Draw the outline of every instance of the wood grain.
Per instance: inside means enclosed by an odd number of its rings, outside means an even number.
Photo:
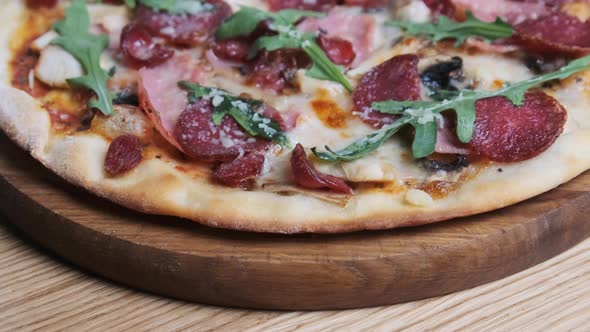
[[[156,331],[296,331],[426,331],[431,330],[460,331],[586,331],[590,323],[590,239],[561,255],[516,275],[469,290],[438,298],[385,307],[356,310],[312,312],[278,312],[229,309],[191,304],[142,293],[111,283],[79,271],[74,267],[42,252],[0,217],[0,331],[105,331],[109,330]]]
[[[332,236],[305,235],[291,236],[243,233],[212,229],[177,219],[142,215],[116,206],[68,185],[50,173],[4,138],[0,136],[0,207],[16,225],[36,241],[70,261],[113,280],[142,289],[177,298],[205,303],[238,307],[281,309],[335,309],[365,307],[415,300],[462,290],[507,276],[539,263],[569,248],[590,235],[590,225],[586,217],[590,211],[590,195],[586,190],[590,185],[590,174],[585,174],[569,184],[527,202],[492,213],[428,226],[391,231],[369,232]]]

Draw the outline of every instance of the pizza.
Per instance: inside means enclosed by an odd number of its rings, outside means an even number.
[[[590,9],[589,1],[559,0],[166,0],[87,1],[28,0],[3,2],[2,18],[7,22],[0,29],[2,76],[0,91],[0,126],[5,134],[52,171],[72,183],[123,206],[146,213],[181,217],[214,227],[261,232],[294,233],[306,232],[331,233],[421,225],[499,209],[536,196],[572,179],[590,168]]]

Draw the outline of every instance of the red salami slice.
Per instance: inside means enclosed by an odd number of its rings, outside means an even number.
[[[129,171],[136,167],[142,160],[142,146],[140,140],[136,136],[130,135],[122,135],[113,140],[108,149],[105,160],[104,169],[107,174],[111,176],[115,176]]]
[[[261,153],[253,153],[248,155],[227,163],[220,165],[214,173],[215,179],[222,184],[232,187],[242,187],[249,180],[255,178],[261,174],[264,167],[265,159],[264,155]]]
[[[347,66],[351,65],[355,59],[356,55],[354,51],[352,43],[346,40],[336,37],[332,37],[332,38],[320,35],[317,39],[319,45],[324,51],[328,57],[331,61],[338,65]]]
[[[580,56],[590,54],[590,21],[582,22],[578,18],[562,13],[553,13],[553,14],[538,18],[539,19],[529,20],[515,26],[517,34],[517,40],[530,52],[546,55],[551,55],[562,54],[576,56]]]
[[[271,11],[277,11],[285,9],[294,9],[325,12],[334,7],[339,2],[336,0],[266,0],[268,4]]]
[[[121,49],[126,61],[135,67],[148,66],[154,66],[163,63],[174,55],[174,51],[171,49],[156,43],[148,31],[143,26],[133,23],[126,26],[123,30],[121,36]]]
[[[210,0],[206,3],[213,5],[213,9],[193,15],[178,15],[170,14],[153,10],[147,7],[141,6],[136,10],[136,20],[154,35],[164,38],[176,44],[182,45],[193,46],[202,43],[206,40],[213,34],[215,30],[225,19],[231,15],[231,8],[228,4],[221,0]]]
[[[292,152],[291,161],[291,166],[295,182],[301,187],[309,189],[323,189],[346,194],[351,194],[352,190],[343,179],[330,175],[324,174],[316,170],[308,159],[305,150],[301,144],[298,144]]]
[[[270,141],[252,137],[246,134],[236,122],[229,116],[224,117],[222,123],[217,127],[212,120],[212,107],[210,101],[202,100],[194,104],[189,105],[180,116],[176,125],[174,133],[175,138],[183,150],[189,157],[201,160],[212,161],[231,161],[246,153],[264,150],[270,146]]]
[[[363,121],[376,127],[380,127],[391,123],[397,118],[394,116],[380,113],[372,110],[371,106],[373,102],[388,100],[396,100],[401,101],[410,100],[414,101],[420,99],[420,91],[421,87],[418,69],[418,57],[413,54],[407,54],[394,57],[387,61],[372,69],[363,76],[353,94],[353,100],[355,107],[355,114],[359,115]]]
[[[470,145],[473,152],[496,162],[518,162],[530,159],[547,150],[561,134],[567,119],[567,112],[559,102],[552,97],[542,92],[528,92],[524,104],[520,107],[515,106],[505,97],[496,97],[479,100],[476,104],[477,115],[474,135]]]

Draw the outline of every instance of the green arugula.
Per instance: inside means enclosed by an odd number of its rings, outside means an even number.
[[[298,30],[294,24],[304,17],[320,17],[324,15],[316,12],[289,9],[276,12],[266,12],[250,7],[243,7],[223,23],[216,32],[216,38],[222,40],[246,36],[254,32],[258,25],[265,20],[271,20],[270,29],[278,34],[270,36],[262,36],[256,40],[249,52],[249,58],[253,58],[262,50],[271,51],[284,48],[300,48],[311,58],[313,65],[306,73],[306,75],[317,79],[334,81],[340,84],[350,92],[354,89],[343,73],[344,69],[332,62],[321,48],[315,41],[316,33],[305,33]]]
[[[475,105],[476,101],[481,99],[500,96],[506,97],[516,106],[521,106],[524,102],[526,92],[530,89],[552,80],[564,79],[578,72],[590,69],[590,55],[573,61],[557,71],[536,77],[529,80],[512,84],[507,84],[501,89],[494,91],[476,91],[472,90],[456,91],[442,91],[436,95],[435,101],[396,101],[392,100],[373,103],[371,107],[383,113],[400,115],[399,119],[362,139],[357,141],[340,151],[336,152],[326,146],[326,152],[319,152],[316,148],[312,149],[315,155],[321,159],[328,161],[352,161],[363,157],[374,151],[407,124],[413,126],[416,131],[412,147],[412,151],[415,158],[426,157],[434,152],[437,139],[437,119],[441,118],[442,111],[454,110],[457,115],[457,135],[460,141],[464,143],[470,142],[473,136],[476,113]]]
[[[266,138],[284,146],[289,146],[289,141],[280,128],[280,125],[275,121],[264,116],[257,112],[263,105],[262,101],[253,99],[248,99],[230,95],[228,92],[220,89],[202,86],[188,81],[180,81],[179,86],[188,92],[189,103],[194,103],[202,99],[206,99],[211,101],[213,108],[212,120],[215,125],[220,126],[226,114],[230,116],[251,136]]]
[[[135,8],[138,2],[145,6],[149,7],[156,10],[163,11],[167,12],[171,14],[186,14],[193,15],[205,11],[210,11],[213,7],[212,5],[204,2],[200,0],[125,0],[126,5],[131,8]]]
[[[484,22],[478,19],[470,12],[467,12],[467,21],[461,22],[457,22],[452,20],[446,16],[441,16],[437,23],[417,23],[409,21],[396,21],[388,22],[388,24],[404,29],[407,34],[414,36],[426,36],[435,41],[447,39],[456,39],[455,46],[463,44],[468,37],[478,37],[488,42],[498,39],[511,37],[515,31],[509,24],[498,18],[492,23]]]
[[[64,20],[55,23],[53,28],[60,36],[55,39],[50,43],[61,47],[77,59],[82,66],[86,74],[83,76],[67,80],[68,84],[73,87],[80,87],[90,89],[96,94],[96,98],[90,100],[88,106],[91,108],[96,108],[106,115],[110,115],[114,112],[113,105],[114,95],[107,89],[107,82],[114,72],[112,70],[108,72],[102,69],[100,65],[100,57],[102,53],[106,48],[108,44],[108,37],[105,35],[95,35],[88,33],[90,25],[90,20],[85,0],[74,0],[66,11]]]

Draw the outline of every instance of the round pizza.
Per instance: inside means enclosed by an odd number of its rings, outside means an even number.
[[[329,233],[419,225],[495,210],[530,198],[568,181],[590,168],[590,3],[586,0],[141,0],[110,1],[4,0],[1,16],[7,23],[0,28],[2,79],[0,90],[0,126],[5,134],[63,179],[124,206],[146,213],[182,217],[210,226],[252,231],[288,233],[308,232]]]

